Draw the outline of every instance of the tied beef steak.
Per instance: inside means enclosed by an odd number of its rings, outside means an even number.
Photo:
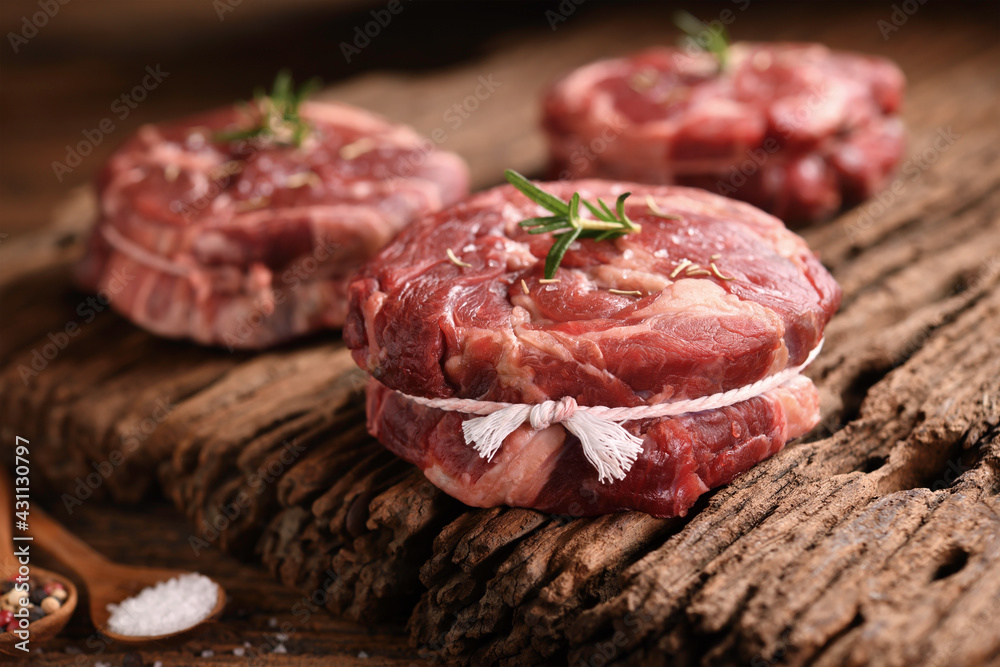
[[[622,426],[642,440],[642,452],[624,479],[603,483],[585,459],[576,437],[558,423],[536,431],[527,423],[514,431],[491,460],[483,459],[463,438],[462,423],[472,415],[421,405],[404,395],[534,404],[571,397],[581,406],[634,407],[705,396],[739,388],[805,362],[839,303],[840,289],[803,241],[777,219],[749,205],[690,188],[583,180],[541,184],[542,188],[568,201],[574,191],[590,202],[632,192],[624,211],[643,230],[612,240],[585,239],[571,244],[552,283],[544,278],[544,261],[553,241],[549,234],[529,235],[518,222],[548,213],[510,186],[494,188],[412,224],[358,272],[350,286],[350,308],[343,334],[358,364],[373,376],[368,391],[368,428],[389,450],[421,467],[431,482],[469,505],[485,507],[506,504],[580,516],[634,508],[660,516],[683,515],[706,490],[728,481],[818,423],[818,399],[811,381],[799,375],[779,387],[730,406],[677,417],[628,421]]]
[[[439,150],[410,129],[389,122],[369,112],[342,103],[303,102],[297,112],[310,130],[300,146],[261,136],[234,140],[231,134],[245,128],[249,119],[239,107],[226,108],[176,122],[145,126],[111,157],[98,182],[100,217],[76,276],[83,287],[106,294],[114,308],[142,327],[163,336],[237,348],[263,348],[321,328],[342,326],[347,308],[346,286],[349,275],[411,221],[461,199],[468,191],[468,170],[459,156]]]
[[[596,62],[579,68],[552,86],[544,101],[544,126],[549,142],[553,171],[562,178],[602,177],[651,183],[695,186],[747,201],[790,222],[824,219],[846,203],[861,201],[883,185],[901,158],[905,147],[902,123],[897,114],[903,96],[904,76],[895,65],[881,58],[832,51],[818,44],[737,43],[730,47],[728,64],[721,72],[713,55],[657,47],[627,57]]]

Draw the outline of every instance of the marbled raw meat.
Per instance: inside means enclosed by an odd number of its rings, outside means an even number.
[[[893,63],[881,58],[830,50],[819,44],[736,43],[730,47],[729,63],[721,75],[713,55],[672,48],[654,48],[626,57],[600,61],[578,68],[554,84],[545,96],[543,122],[549,142],[553,175],[563,178],[601,177],[651,183],[695,186],[750,202],[790,222],[823,219],[847,204],[863,200],[882,187],[905,152],[905,138],[899,113],[905,82],[903,74]]]
[[[100,217],[76,276],[83,287],[109,295],[113,307],[137,324],[164,337],[192,339],[200,343],[252,349],[273,345],[323,328],[340,328],[347,312],[346,283],[350,274],[412,220],[455,202],[469,192],[468,168],[457,155],[442,151],[407,127],[393,124],[369,112],[340,103],[306,101],[299,111],[312,130],[301,147],[249,140],[222,141],[220,135],[246,126],[247,119],[236,106],[169,123],[145,126],[111,157],[98,182]]]
[[[421,467],[434,484],[472,506],[514,505],[573,514],[591,514],[633,508],[663,516],[682,515],[706,489],[722,484],[815,426],[819,419],[816,389],[802,375],[762,395],[731,406],[680,417],[627,421],[625,427],[643,439],[643,452],[624,480],[601,484],[581,454],[575,438],[558,423],[536,433],[526,424],[509,436],[491,462],[481,458],[463,439],[461,423],[470,416],[419,405],[398,393],[433,398],[459,398],[533,404],[571,396],[581,405],[640,406],[709,395],[744,386],[805,362],[840,301],[840,289],[801,238],[786,229],[779,220],[751,206],[691,188],[584,180],[541,184],[542,188],[567,200],[575,190],[588,200],[613,201],[621,192],[632,191],[624,209],[643,231],[602,242],[586,239],[570,245],[553,283],[540,282],[552,235],[530,235],[517,225],[522,219],[547,213],[510,186],[497,187],[414,223],[360,270],[350,286],[351,306],[343,334],[358,364],[374,377],[368,391],[369,430],[392,451]],[[707,268],[714,261],[723,278],[681,269],[684,259]],[[448,248],[469,267],[449,260]],[[640,290],[641,297],[608,290]]]

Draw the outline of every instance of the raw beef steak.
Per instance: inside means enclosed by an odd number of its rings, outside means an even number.
[[[410,130],[360,109],[333,102],[304,102],[298,111],[311,130],[301,146],[254,137],[238,140],[225,135],[246,126],[246,113],[236,106],[179,121],[145,126],[113,155],[98,181],[100,217],[77,275],[83,287],[106,293],[114,308],[142,327],[163,336],[237,348],[263,348],[322,328],[342,326],[347,309],[346,284],[349,275],[411,221],[461,199],[468,191],[468,170],[459,156],[434,149],[433,143]]]
[[[905,149],[903,127],[898,115],[905,79],[897,66],[883,59],[829,50],[822,45],[737,43],[730,47],[728,64],[721,73],[713,55],[658,47],[628,57],[601,61],[577,69],[551,87],[544,102],[544,126],[549,140],[553,172],[561,178],[603,177],[661,184],[689,185],[745,200],[788,221],[811,221],[829,216],[843,205],[865,199],[884,184]]]
[[[748,205],[695,189],[586,180],[541,184],[542,188],[568,201],[574,190],[590,202],[632,191],[624,211],[643,231],[607,241],[585,239],[570,245],[553,282],[544,280],[543,267],[553,237],[527,234],[517,223],[547,213],[511,186],[497,187],[414,223],[360,270],[350,286],[350,309],[343,333],[359,365],[373,376],[368,395],[369,430],[392,451],[421,467],[435,485],[473,506],[515,505],[580,515],[636,508],[662,517],[684,514],[702,492],[730,480],[818,423],[818,400],[812,382],[801,376],[738,404],[674,418],[626,421],[624,428],[642,439],[642,451],[625,479],[602,483],[581,454],[577,439],[558,423],[538,431],[525,424],[512,433],[491,461],[480,457],[464,440],[462,429],[467,414],[420,405],[403,395],[535,404],[570,396],[581,406],[643,406],[701,397],[739,388],[803,364],[822,338],[823,329],[839,304],[840,290],[800,237],[788,231],[779,220]]]

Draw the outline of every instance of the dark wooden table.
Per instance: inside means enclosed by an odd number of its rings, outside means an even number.
[[[825,420],[815,433],[702,501],[685,520],[660,521],[638,513],[572,521],[523,510],[469,510],[441,494],[364,435],[356,394],[358,373],[336,338],[321,336],[260,355],[236,354],[156,340],[110,313],[102,314],[36,376],[18,372],[72,315],[84,296],[68,287],[67,271],[94,210],[86,192],[70,188],[87,180],[107,152],[138,124],[233,99],[284,63],[248,50],[245,68],[212,64],[267,34],[272,44],[305,37],[284,54],[294,66],[338,56],[339,35],[365,16],[312,18],[314,25],[225,38],[173,51],[130,46],[128,62],[100,50],[86,64],[53,57],[4,63],[2,189],[5,239],[0,248],[0,417],[4,447],[18,434],[28,437],[52,508],[128,437],[152,417],[154,429],[65,521],[104,553],[124,561],[193,567],[220,578],[234,598],[221,622],[178,645],[142,650],[146,664],[242,663],[233,648],[269,646],[284,621],[293,624],[283,653],[264,656],[275,664],[429,664],[437,661],[520,664],[1000,664],[1000,291],[1000,128],[997,123],[1000,17],[996,4],[922,5],[912,16],[885,6],[754,4],[738,12],[729,32],[745,39],[801,39],[885,55],[899,62],[908,76],[909,160],[887,195],[803,233],[844,287],[844,306],[829,328],[825,350],[810,372],[821,392]],[[545,160],[537,124],[537,93],[557,73],[592,59],[672,39],[668,7],[586,4],[551,31],[545,13],[552,5],[490,6],[481,21],[453,5],[407,14],[351,68],[329,61],[330,95],[380,111],[426,133],[447,126],[447,147],[471,161],[476,188],[495,184],[504,166],[537,174]],[[109,98],[159,53],[176,56],[174,77],[63,183],[53,182],[50,162],[89,119],[100,118]],[[36,659],[42,664],[123,664],[128,652],[112,644],[99,656],[86,644],[89,631],[80,613],[64,640]],[[302,447],[248,507],[211,532],[250,476],[278,460],[288,442]],[[442,114],[491,74],[502,86],[456,129],[445,125]],[[296,615],[298,601],[320,590],[331,613]],[[418,68],[380,72],[395,60]],[[209,544],[195,555],[190,537]],[[462,42],[449,59],[448,38]],[[79,647],[86,659],[59,651]]]
[[[150,501],[139,506],[87,503],[69,515],[61,505],[46,503],[53,515],[96,549],[113,560],[128,564],[186,568],[203,573],[220,582],[230,598],[222,618],[180,641],[136,649],[121,646],[95,633],[86,616],[87,599],[83,597],[73,618],[59,639],[31,653],[32,665],[94,665],[101,661],[109,665],[150,665],[159,660],[165,667],[200,664],[261,665],[345,665],[398,667],[427,664],[420,652],[409,646],[400,625],[364,626],[338,619],[323,610],[321,593],[295,591],[281,585],[259,566],[243,563],[212,548],[197,553],[188,546],[191,524],[166,503]],[[41,557],[36,564],[58,569],[58,565]]]

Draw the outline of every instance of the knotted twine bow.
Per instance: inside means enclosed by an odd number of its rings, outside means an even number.
[[[638,419],[672,417],[729,406],[760,395],[785,383],[796,376],[816,358],[824,344],[822,338],[802,364],[786,369],[745,386],[703,397],[634,407],[581,406],[571,397],[534,404],[517,404],[454,398],[427,398],[398,393],[419,404],[438,409],[482,416],[464,421],[462,426],[465,441],[490,462],[508,436],[527,421],[533,430],[539,431],[559,422],[580,440],[584,456],[597,471],[599,483],[614,479],[623,480],[641,452],[643,440],[626,430],[620,423]]]

